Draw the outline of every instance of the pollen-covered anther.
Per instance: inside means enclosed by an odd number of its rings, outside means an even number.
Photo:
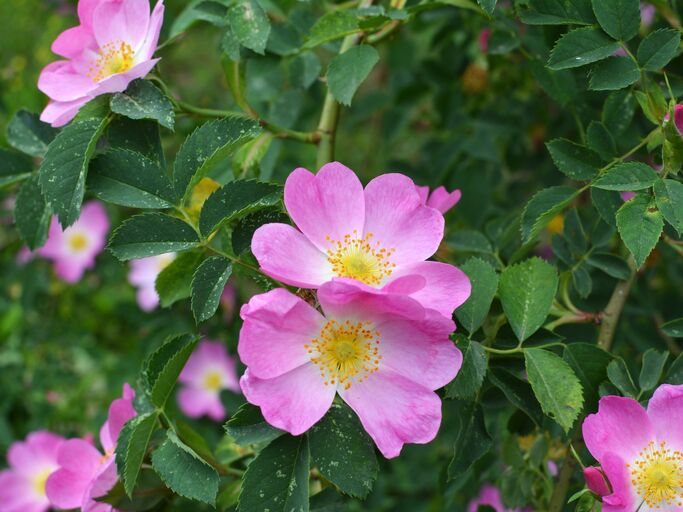
[[[631,476],[631,483],[635,488],[641,500],[647,504],[650,509],[656,509],[672,505],[683,506],[683,455],[680,451],[669,449],[664,441],[656,444],[653,440],[639,453],[637,459],[632,463],[627,465]]]
[[[382,358],[379,348],[380,344],[379,331],[371,329],[371,322],[358,322],[329,320],[323,328],[317,338],[312,339],[310,343],[304,345],[312,362],[318,366],[325,385],[339,385],[348,390],[353,382],[361,382],[371,374],[377,371]]]
[[[98,82],[114,74],[121,73],[128,71],[134,66],[134,52],[132,47],[127,42],[120,41],[111,42],[106,44],[100,48],[97,59],[93,62],[87,74],[94,82]]]
[[[350,234],[344,235],[343,240],[335,240],[328,236],[326,238],[331,248],[327,250],[328,262],[331,263],[333,272],[340,277],[348,277],[356,279],[369,285],[380,285],[385,278],[390,276],[396,265],[390,261],[391,256],[396,250],[382,247],[380,242],[373,240],[374,234],[370,232],[360,238],[356,229]]]

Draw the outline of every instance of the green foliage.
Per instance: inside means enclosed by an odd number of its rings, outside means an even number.
[[[591,150],[565,139],[555,139],[546,145],[557,168],[563,173],[569,177],[576,180],[589,180],[593,178],[601,164],[599,156]]]
[[[611,57],[600,62],[593,67],[590,83],[590,89],[597,91],[617,90],[622,89],[631,85],[639,80],[641,75],[638,65],[629,58],[623,57]]]
[[[19,233],[22,239],[30,249],[35,249],[43,245],[46,241],[52,212],[43,195],[36,176],[23,183],[18,193],[14,213],[14,219]]]
[[[521,15],[522,21],[527,24],[534,25],[581,24],[593,24],[595,20],[591,6],[590,1],[582,0],[566,2],[560,2],[553,0],[530,0],[528,10],[522,10]]]
[[[202,254],[198,252],[186,251],[177,256],[173,261],[160,272],[155,281],[155,288],[160,298],[160,303],[162,307],[167,307],[180,300],[191,296],[191,286],[193,275],[200,264],[202,260]]]
[[[270,32],[271,26],[266,14],[260,5],[256,0],[247,0],[235,3],[228,11],[227,16],[232,31],[239,43],[257,53],[262,54],[264,53]]]
[[[446,393],[449,398],[474,399],[481,388],[486,373],[488,360],[484,348],[477,341],[472,341],[461,335],[456,335],[457,345],[462,353],[462,362],[461,369],[457,376],[446,388]]]
[[[483,414],[480,404],[473,402],[455,401],[459,424],[454,449],[454,455],[448,467],[448,479],[451,480],[459,477],[475,462],[487,453],[491,448],[492,440],[486,428]]]
[[[32,175],[32,164],[31,159],[18,153],[0,148],[0,187],[4,187],[22,181]]]
[[[645,189],[650,187],[657,181],[658,177],[654,170],[648,165],[638,162],[626,162],[612,167],[599,177],[592,186],[606,190],[627,191],[633,191]]]
[[[657,243],[663,229],[663,221],[661,213],[655,208],[652,199],[645,194],[640,194],[625,203],[617,212],[616,219],[619,233],[624,243],[635,259],[637,267],[641,267]]]
[[[497,290],[498,284],[498,275],[490,264],[479,258],[470,258],[459,268],[469,277],[472,287],[470,296],[465,303],[456,310],[456,316],[459,322],[471,333],[475,332],[483,323],[489,311],[492,302]]]
[[[666,323],[662,326],[662,330],[668,335],[672,337],[679,338],[683,337],[683,317],[678,319],[672,320]]]
[[[203,261],[196,271],[193,277],[191,286],[192,290],[192,310],[197,323],[202,322],[213,316],[218,307],[220,297],[226,283],[232,272],[232,263],[227,259],[223,257],[212,257]]]
[[[669,356],[669,352],[661,352],[654,349],[648,349],[643,355],[641,371],[639,377],[639,386],[642,391],[650,391],[654,389],[658,383],[662,375],[664,368],[664,366]]]
[[[597,346],[586,343],[571,343],[566,346],[563,353],[563,359],[568,364],[579,379],[583,390],[584,402],[584,411],[595,411],[598,403],[600,385],[607,380],[607,367],[612,360],[612,356]]]
[[[647,71],[656,71],[667,65],[675,55],[678,49],[680,43],[681,37],[678,30],[662,29],[653,32],[646,37],[641,43],[638,48],[637,55],[637,59],[641,67]]]
[[[194,335],[185,334],[171,337],[160,347],[149,356],[145,363],[143,370],[143,377],[146,391],[149,395],[152,404],[159,408],[163,408],[170,394],[181,371],[197,344],[199,337]]]
[[[174,130],[175,118],[175,113],[171,101],[155,86],[150,81],[142,80],[136,80],[129,85],[125,92],[114,94],[111,99],[110,105],[112,112],[116,113],[135,120],[142,119],[150,119],[171,130]]]
[[[359,30],[359,26],[357,18],[352,14],[346,11],[341,10],[327,13],[317,20],[309,32],[303,48],[313,48],[325,42],[343,37],[354,33]]]
[[[522,238],[526,243],[536,238],[542,229],[578,195],[578,191],[571,187],[559,186],[544,189],[536,194],[527,204],[523,212],[521,222]]]
[[[601,27],[612,37],[617,40],[628,41],[637,35],[640,24],[640,4],[639,0],[591,0],[595,15]]]
[[[679,233],[679,235],[683,233],[683,183],[670,179],[655,180],[654,187],[657,207],[666,221]]]
[[[372,46],[362,45],[350,49],[334,58],[328,69],[328,74],[327,78],[330,91],[336,100],[342,104],[349,105],[357,89],[367,77],[373,68],[379,60],[379,54]]]
[[[124,488],[127,495],[132,498],[151,436],[154,430],[157,425],[158,413],[156,412],[147,413],[136,416],[128,421],[124,426],[119,435],[116,448],[116,464],[118,469],[119,477],[123,483]]]
[[[602,60],[610,56],[619,49],[619,44],[609,39],[603,32],[598,29],[588,27],[573,30],[567,33],[561,38],[557,42],[552,51],[548,63],[549,68],[555,70],[560,70],[578,67]]]
[[[611,383],[625,396],[636,397],[638,393],[634,382],[630,372],[626,364],[622,358],[616,358],[607,366],[607,375]]]
[[[7,126],[7,142],[16,149],[28,155],[36,157],[43,157],[46,153],[49,145],[56,136],[57,131],[53,128],[39,120],[39,116],[24,109],[17,112],[10,121]]]
[[[284,434],[284,432],[271,426],[265,420],[261,414],[260,409],[248,403],[240,407],[225,425],[226,432],[240,445],[245,445],[267,443]]]

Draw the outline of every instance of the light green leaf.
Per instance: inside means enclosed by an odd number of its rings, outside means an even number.
[[[663,229],[663,221],[661,213],[656,209],[648,196],[644,195],[637,195],[622,206],[616,214],[617,228],[624,243],[634,257],[638,268],[641,267],[658,242]]]
[[[217,310],[220,298],[226,283],[232,272],[232,263],[228,259],[219,256],[206,259],[197,269],[192,280],[192,297],[191,306],[196,323],[200,323],[211,317]]]
[[[557,168],[567,176],[575,180],[588,180],[593,178],[601,164],[599,156],[591,150],[566,139],[556,139],[545,144]]]
[[[152,465],[154,469],[168,487],[175,493],[186,498],[196,500],[213,506],[215,502],[220,480],[216,470],[199,457],[196,453],[178,439],[174,431],[168,430],[166,440],[152,453]]]
[[[592,4],[595,15],[600,25],[604,31],[615,39],[623,41],[627,41],[636,36],[640,27],[640,4],[639,0],[592,0]]]
[[[175,259],[160,272],[155,281],[155,288],[160,299],[160,303],[162,307],[168,307],[179,300],[190,297],[192,277],[202,260],[202,255],[200,252],[188,251],[179,254]]]
[[[639,162],[632,161],[619,164],[611,168],[597,179],[592,186],[598,188],[606,190],[623,191],[635,191],[645,189],[650,187],[659,179],[657,174],[649,165]]]
[[[660,352],[652,348],[646,351],[643,356],[641,371],[639,377],[639,384],[641,391],[651,391],[656,387],[662,375],[663,370],[669,355],[669,353],[665,351]]]
[[[123,483],[126,494],[132,498],[133,494],[144,458],[152,433],[157,425],[158,411],[152,412],[136,416],[127,421],[120,432],[116,447],[116,465],[118,469],[119,477]]]
[[[17,112],[8,123],[7,128],[7,142],[16,149],[26,154],[37,157],[44,157],[49,145],[55,137],[58,131],[47,124],[40,121],[39,116],[24,109]]]
[[[657,206],[666,221],[670,223],[679,234],[683,234],[683,183],[669,179],[657,180],[654,185],[654,189]]]
[[[559,213],[570,204],[573,199],[578,195],[579,191],[573,187],[561,186],[554,186],[542,190],[535,194],[527,204],[522,214],[521,223],[522,238],[525,243],[535,239],[543,228]]]
[[[499,287],[499,293],[503,308],[513,330],[519,340],[523,341],[540,328],[547,316],[557,291],[559,279],[556,268],[540,258],[531,258],[520,263],[506,268],[501,275]]]
[[[195,247],[200,243],[196,232],[188,224],[177,218],[157,213],[143,213],[130,218],[123,222],[113,233],[109,241],[108,248],[119,260],[123,261],[148,257],[166,253],[179,251]]]
[[[338,102],[349,106],[357,89],[367,77],[375,65],[379,60],[379,55],[373,46],[365,45],[361,45],[352,48],[334,58],[330,64],[327,76],[329,89],[334,97]]]
[[[33,169],[33,164],[31,158],[11,150],[0,148],[0,187],[10,185],[27,179],[32,175]]]
[[[358,20],[354,15],[344,10],[335,10],[327,13],[317,20],[311,28],[303,48],[312,48],[328,41],[340,38],[354,33],[360,31]]]
[[[173,105],[169,99],[155,86],[149,81],[139,79],[132,82],[124,92],[113,95],[110,104],[111,111],[132,119],[149,119],[157,121],[159,124],[171,130],[174,128],[175,116]]]
[[[157,349],[149,356],[145,362],[143,370],[143,378],[145,382],[145,387],[151,401],[156,407],[163,409],[167,400],[170,395],[178,377],[197,344],[200,337],[193,335],[185,334],[170,337]]]
[[[226,431],[235,441],[239,445],[244,446],[255,444],[264,444],[269,442],[286,433],[270,425],[263,417],[259,408],[249,403],[244,403],[224,426]]]
[[[656,71],[666,66],[677,53],[681,38],[679,30],[670,29],[660,29],[649,34],[641,43],[637,52],[637,58],[639,63],[644,70],[651,71]]]
[[[14,217],[17,228],[22,239],[31,250],[33,250],[43,245],[47,238],[52,212],[50,207],[46,202],[39,185],[37,177],[33,177],[22,184],[17,196],[14,213]]]
[[[498,283],[498,275],[490,264],[483,260],[478,258],[470,258],[459,268],[469,277],[472,288],[470,296],[455,312],[458,321],[466,328],[469,333],[475,332],[483,323],[488,313],[497,289]]]
[[[479,391],[482,385],[488,366],[488,361],[485,350],[481,344],[475,341],[472,341],[461,335],[455,335],[458,347],[462,353],[462,366],[456,377],[446,388],[446,396],[449,398],[473,399]]]
[[[545,414],[557,422],[566,432],[570,430],[582,409],[583,403],[582,387],[578,378],[569,365],[557,355],[549,351],[535,348],[533,349],[524,349],[525,365],[529,381],[536,396]]]
[[[259,54],[264,54],[271,28],[269,19],[260,4],[255,0],[242,0],[233,4],[228,11],[227,16],[232,32],[239,42],[245,47],[250,49]]]
[[[630,58],[624,57],[613,56],[595,65],[592,70],[592,74],[590,80],[590,89],[595,91],[616,90],[622,89],[638,81],[641,75],[638,66]]]
[[[550,69],[556,70],[573,68],[583,66],[607,58],[620,48],[619,44],[608,38],[603,32],[598,29],[587,27],[570,31],[561,37],[556,43],[551,53],[548,65]]]
[[[455,417],[459,422],[456,441],[454,447],[454,455],[448,467],[448,480],[452,480],[460,476],[491,449],[492,439],[487,431],[481,406],[476,402],[456,401],[453,406]]]

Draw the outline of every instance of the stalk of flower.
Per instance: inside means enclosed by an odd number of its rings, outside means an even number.
[[[286,179],[284,197],[286,208],[298,228],[278,223],[267,224],[256,230],[252,240],[252,250],[264,273],[289,285],[306,288],[318,288],[326,282],[339,277],[352,278],[385,293],[405,293],[430,308],[450,318],[455,308],[462,304],[470,294],[471,286],[468,277],[455,266],[426,260],[436,252],[443,237],[444,219],[439,208],[446,209],[457,201],[458,191],[451,193],[437,190],[427,199],[424,189],[418,189],[409,177],[399,174],[384,174],[370,181],[364,189],[354,172],[341,164],[336,162],[324,165],[316,175],[302,168],[297,169]],[[438,207],[429,206],[429,201]]]
[[[39,77],[38,88],[51,99],[41,115],[41,120],[57,127],[67,124],[83,105],[98,95],[124,91],[130,82],[147,75],[159,59],[152,58],[156,49],[163,20],[164,9],[163,0],[159,0],[151,14],[149,0],[79,0],[78,13],[80,24],[61,33],[52,44],[52,52],[66,59],[47,64]]]
[[[398,456],[404,443],[427,443],[436,436],[441,420],[441,402],[434,390],[441,388],[455,377],[462,363],[462,354],[448,338],[455,324],[436,311],[424,308],[419,302],[405,295],[383,292],[352,279],[342,278],[324,284],[317,292],[322,314],[300,298],[281,288],[254,297],[240,310],[244,323],[240,333],[238,351],[241,359],[248,367],[239,384],[248,401],[260,407],[265,418],[271,425],[296,435],[303,433],[324,416],[337,394],[358,414],[363,426],[384,456],[390,458]]]
[[[180,410],[189,417],[197,418],[205,415],[216,421],[223,421],[226,417],[226,411],[221,401],[220,394],[222,390],[240,391],[236,368],[236,361],[229,356],[223,342],[206,340],[200,343],[188,360],[179,377],[179,381],[184,385],[179,390],[177,399]]]
[[[130,270],[128,274],[128,279],[129,283],[137,288],[136,296],[139,307],[144,311],[148,312],[153,310],[159,305],[159,296],[156,290],[155,285],[156,279],[161,271],[175,259],[175,253],[169,253],[130,261]]]
[[[57,457],[59,448],[65,440],[61,437],[46,431],[36,431],[28,435],[25,441],[14,442],[10,447],[7,456],[9,468],[0,472],[0,512],[44,512],[48,510],[51,504],[46,493],[46,482],[48,478],[58,467]]]

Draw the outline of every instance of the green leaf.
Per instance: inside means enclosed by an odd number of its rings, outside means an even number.
[[[17,112],[8,123],[7,128],[7,142],[13,147],[23,153],[36,157],[43,157],[47,151],[49,145],[55,137],[58,131],[47,124],[40,121],[39,116],[24,109]]]
[[[631,275],[631,270],[626,262],[621,257],[608,253],[603,253],[597,252],[590,254],[586,260],[589,265],[602,271],[614,278],[622,280],[628,280]]]
[[[570,430],[582,409],[583,404],[582,385],[570,366],[561,358],[552,352],[541,349],[524,349],[525,364],[530,384],[545,414],[557,422],[566,432]]]
[[[639,384],[641,391],[650,391],[654,389],[661,378],[664,367],[669,356],[669,353],[665,351],[661,352],[651,348],[646,351],[643,356],[641,371],[639,377]]]
[[[459,423],[457,436],[454,447],[454,455],[448,467],[448,480],[452,480],[460,476],[491,449],[492,440],[486,428],[482,408],[477,402],[456,401],[453,408]]]
[[[190,297],[192,277],[202,260],[202,254],[198,252],[188,251],[180,254],[168,265],[160,272],[155,281],[155,288],[160,299],[160,303],[162,307],[168,307],[179,300]]]
[[[257,0],[243,0],[235,3],[228,11],[227,18],[234,35],[243,46],[260,54],[264,54],[271,28],[267,15]]]
[[[148,357],[144,364],[143,375],[145,386],[151,401],[157,408],[163,408],[172,391],[178,377],[197,344],[200,337],[193,335],[185,334],[170,337]]]
[[[365,432],[357,416],[344,402],[334,403],[323,419],[314,425],[308,433],[309,444],[312,463],[317,466],[321,474],[346,494],[354,497],[364,499],[371,490],[379,469],[373,442]]]
[[[157,213],[144,213],[132,217],[123,222],[113,233],[109,241],[108,248],[119,260],[123,261],[141,258],[193,248],[199,244],[199,239],[196,232],[188,224],[177,218]]]
[[[238,511],[245,512],[267,510],[271,512],[308,512],[309,508],[309,449],[306,435],[295,437],[287,435],[276,439],[263,449],[249,465],[243,479],[242,489],[239,499]]]
[[[263,444],[268,443],[286,433],[270,425],[263,417],[259,408],[249,403],[244,403],[224,426],[226,431],[235,441],[239,445],[244,446],[254,444]]]
[[[654,185],[654,189],[657,206],[666,221],[674,227],[680,236],[683,232],[683,183],[669,179],[657,180]]]
[[[679,338],[683,337],[683,318],[679,318],[668,322],[662,325],[662,331],[666,334],[670,336],[675,338]]]
[[[336,56],[329,65],[327,77],[329,90],[338,102],[349,106],[356,91],[369,74],[379,60],[379,54],[372,46],[366,45],[362,45],[353,47],[341,54]]]
[[[224,18],[226,11],[225,7],[220,4],[221,10],[217,9],[217,2],[207,2],[204,0],[192,0],[174,19],[169,32],[169,39],[173,39],[180,34],[185,31],[198,21],[205,21],[217,25],[224,23]]]
[[[357,17],[345,10],[335,10],[327,13],[317,20],[311,28],[303,48],[312,48],[328,41],[340,38],[354,33],[360,30]]]
[[[235,116],[205,123],[195,130],[185,141],[179,150],[174,165],[173,181],[177,194],[186,201],[195,185],[217,165],[239,147],[255,137],[262,131],[256,121],[246,118]]]
[[[456,231],[448,237],[447,242],[453,249],[459,251],[489,254],[493,254],[493,249],[490,242],[485,235],[478,231],[465,229]]]
[[[543,412],[536,398],[530,385],[527,381],[521,379],[507,370],[500,368],[492,368],[489,372],[488,376],[491,383],[501,390],[507,399],[516,407],[522,411],[540,427],[543,423],[544,418]]]
[[[124,92],[113,95],[110,104],[111,111],[135,120],[144,119],[150,119],[171,130],[174,130],[175,114],[173,105],[169,99],[154,85],[149,81],[139,79],[130,83],[128,87]]]
[[[318,57],[312,52],[306,52],[299,55],[292,60],[289,67],[291,83],[296,87],[300,87],[307,90],[318,78],[320,74],[322,66]]]
[[[543,89],[557,102],[562,106],[566,105],[576,97],[577,91],[576,83],[572,71],[568,70],[553,71],[547,68],[544,63],[539,60],[532,60],[529,64],[532,75]]]
[[[624,243],[634,257],[638,268],[640,268],[656,245],[663,230],[663,221],[661,213],[655,208],[648,196],[644,195],[637,195],[626,203],[617,211],[616,220],[619,233]]]
[[[461,335],[455,335],[458,347],[462,353],[462,365],[460,370],[455,378],[446,388],[446,396],[449,398],[472,399],[476,396],[482,385],[486,373],[488,362],[485,350],[481,344],[475,341],[472,341]]]
[[[615,39],[623,41],[627,41],[636,36],[640,27],[640,4],[639,0],[592,0],[592,4],[595,15],[600,25],[604,31]]]
[[[123,482],[119,479],[111,489],[103,496],[95,498],[96,502],[106,503],[115,507],[115,509],[123,512],[134,511],[142,511],[151,510],[166,498],[159,490],[163,487],[163,483],[154,471],[150,468],[142,469],[138,478],[138,483],[132,497],[127,496]]]
[[[224,223],[230,222],[246,215],[278,203],[281,197],[280,187],[276,185],[252,180],[236,180],[225,185],[216,191],[206,200],[200,215],[199,226],[202,233],[207,236]]]
[[[624,133],[630,126],[635,113],[636,102],[633,95],[628,91],[616,91],[609,95],[604,104],[601,118],[603,125],[607,128],[609,132],[618,136]]]
[[[579,191],[573,187],[561,186],[554,186],[542,190],[535,194],[525,207],[521,219],[521,229],[523,241],[526,243],[536,238],[540,232],[554,217],[568,206],[574,198],[578,195]]]
[[[116,117],[109,126],[107,134],[107,140],[111,148],[118,148],[136,152],[142,154],[148,158],[159,163],[160,168],[165,169],[166,167],[165,158],[161,144],[160,131],[159,125],[156,122],[148,120],[135,120],[124,117]]]
[[[17,195],[14,213],[15,222],[20,235],[22,239],[31,250],[40,247],[46,242],[52,213],[50,206],[46,202],[39,185],[37,177],[33,177],[23,183]]]
[[[641,42],[637,52],[637,59],[641,67],[647,71],[657,71],[667,65],[674,57],[677,53],[681,38],[679,30],[670,29],[660,29],[651,33]]]
[[[469,258],[460,268],[469,278],[472,286],[471,293],[466,302],[456,309],[455,313],[458,320],[465,327],[469,333],[475,332],[483,323],[487,316],[498,286],[498,275],[490,264],[483,260],[478,258]]]
[[[208,464],[186,445],[180,441],[173,431],[168,430],[165,441],[152,453],[152,466],[163,481],[174,493],[184,497],[206,503],[213,506],[215,502],[219,484],[219,476],[215,469]]]
[[[586,132],[587,145],[590,148],[601,156],[606,161],[611,160],[616,154],[616,144],[612,136],[603,123],[596,121],[591,121]]]
[[[19,182],[28,178],[32,175],[33,167],[32,160],[26,156],[16,152],[0,148],[0,187],[7,186]]]
[[[645,189],[651,187],[658,179],[657,173],[649,166],[643,163],[633,161],[619,164],[611,168],[597,179],[591,186],[606,190],[623,191],[633,191]]]
[[[575,180],[590,180],[595,176],[599,167],[601,167],[601,160],[597,154],[585,147],[565,139],[556,139],[546,144],[548,150],[554,163],[558,169],[567,176]]]
[[[636,82],[640,79],[640,71],[637,65],[630,58],[624,57],[613,56],[593,66],[589,89],[598,91],[622,89]]]
[[[616,386],[625,396],[635,397],[639,395],[630,373],[623,359],[619,357],[614,359],[607,367],[607,374],[610,382]]]
[[[670,384],[678,385],[683,384],[683,354],[679,354],[679,355],[674,361],[669,368],[666,376],[664,380],[665,383]],[[683,337],[683,323],[682,321],[679,331]]]
[[[81,121],[73,121],[62,129],[49,146],[39,170],[39,176],[40,184],[47,201],[51,204],[62,226],[68,226],[74,223],[79,215],[84,195],[85,183],[90,160],[94,153],[96,144],[107,124],[107,118],[94,118]]]
[[[616,228],[616,213],[623,204],[623,201],[619,193],[614,191],[609,191],[596,188],[591,188],[591,199],[594,206],[603,220],[609,225]]]
[[[499,293],[503,309],[518,340],[523,341],[539,329],[545,320],[551,307],[558,287],[559,279],[555,267],[539,258],[531,258],[520,263],[506,268],[501,275],[499,287]]]
[[[132,498],[133,494],[148,445],[152,434],[157,424],[158,411],[144,414],[133,417],[123,426],[118,439],[116,447],[116,465],[118,469],[119,477],[123,483],[126,494]]]
[[[525,24],[538,25],[581,24],[593,24],[595,20],[589,0],[571,0],[567,1],[547,0],[530,0],[529,5],[529,10],[520,10],[520,17]]]
[[[196,323],[200,323],[213,316],[218,307],[220,297],[225,287],[225,285],[232,272],[232,263],[224,257],[217,256],[206,259],[197,269],[192,280],[192,297],[191,306]]]
[[[245,253],[250,250],[252,238],[256,230],[261,226],[268,223],[280,223],[289,224],[290,221],[288,216],[279,210],[271,210],[265,209],[245,216],[238,221],[233,230],[231,240],[234,253],[238,255]]]
[[[555,70],[566,69],[578,67],[602,60],[610,56],[620,48],[619,44],[608,38],[603,32],[598,29],[587,27],[573,30],[562,36],[556,43],[551,53],[548,65],[549,68]]]
[[[477,0],[477,2],[482,9],[490,16],[493,14],[497,1],[498,0]]]
[[[587,264],[585,262],[581,262],[573,268],[571,275],[574,288],[576,290],[580,297],[585,298],[589,296],[592,291],[593,286]]]
[[[607,380],[607,366],[613,359],[612,355],[595,345],[587,343],[572,343],[565,346],[563,354],[563,359],[571,368],[579,379],[583,388],[585,401],[584,408],[587,411],[594,411],[597,407],[599,396],[599,388],[601,383]]]
[[[139,153],[123,149],[112,149],[93,160],[88,178],[88,189],[99,198],[105,201],[123,206],[138,208],[170,208],[175,201],[175,192],[168,177],[156,161],[150,159]]]

